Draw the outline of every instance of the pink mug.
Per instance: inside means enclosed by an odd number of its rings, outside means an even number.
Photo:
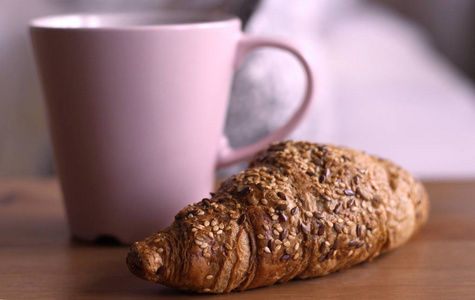
[[[168,11],[149,13],[70,15],[39,18],[31,22],[30,30],[36,62],[44,93],[56,164],[72,236],[91,241],[103,236],[113,236],[125,244],[139,240],[170,224],[175,214],[187,204],[199,201],[213,189],[216,169],[248,158],[269,143],[285,138],[300,122],[312,101],[313,82],[311,69],[297,47],[290,42],[278,39],[243,35],[239,19],[231,15]],[[302,65],[307,77],[307,89],[301,106],[286,124],[260,141],[240,149],[231,149],[222,134],[233,73],[249,52],[256,48],[268,46],[283,49],[293,54]]]

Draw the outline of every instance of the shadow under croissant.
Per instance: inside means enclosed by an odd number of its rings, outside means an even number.
[[[206,294],[199,294],[192,292],[182,291],[140,279],[131,274],[124,260],[129,248],[124,246],[119,246],[107,240],[103,241],[100,245],[81,242],[76,240],[71,242],[69,246],[70,265],[73,269],[78,262],[79,255],[84,256],[85,250],[90,249],[94,258],[89,257],[87,265],[79,262],[87,271],[81,276],[76,277],[77,282],[72,283],[76,288],[70,296],[84,295],[100,295],[107,298],[122,299],[120,298],[132,299],[139,297],[143,299],[182,299],[186,298],[213,299],[241,299],[246,296],[247,300],[256,299],[266,299],[269,294],[280,295],[277,298],[273,295],[273,299],[292,299],[298,298],[307,299],[310,295],[337,294],[350,296],[352,287],[358,286],[366,278],[375,276],[378,271],[393,254],[383,254],[372,263],[362,263],[345,270],[321,277],[310,279],[297,279],[285,283],[238,292],[220,295]],[[330,287],[343,282],[345,283],[339,291],[329,291]],[[104,251],[105,256],[99,255],[97,250]],[[85,276],[90,273],[97,274],[94,276]],[[81,251],[77,251],[80,247]]]
[[[115,299],[140,297],[140,299],[182,299],[186,298],[213,299],[241,299],[246,296],[247,300],[256,299],[266,299],[269,293],[282,296],[272,299],[293,299],[302,297],[307,299],[309,295],[316,295],[328,292],[328,287],[334,286],[334,282],[345,282],[348,288],[343,287],[338,293],[351,296],[351,287],[372,274],[370,269],[377,266],[373,263],[363,263],[346,270],[321,277],[309,279],[297,279],[281,284],[277,284],[270,286],[257,288],[241,292],[232,292],[228,294],[217,295],[211,294],[198,294],[193,292],[183,291],[167,287],[163,285],[145,281],[132,275],[123,261],[113,261],[111,260],[95,265],[95,270],[114,270],[114,273],[97,277],[92,281],[83,282],[78,292],[82,295],[91,293],[100,294],[109,298],[113,297]],[[387,255],[383,255],[374,261],[385,260]],[[124,253],[128,250],[123,247]]]

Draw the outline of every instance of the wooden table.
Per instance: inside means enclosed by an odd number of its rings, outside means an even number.
[[[432,204],[430,220],[420,233],[405,246],[370,263],[362,264],[345,271],[317,279],[293,281],[288,283],[249,291],[218,296],[198,295],[176,291],[166,287],[141,280],[130,274],[124,261],[129,247],[106,245],[92,245],[70,240],[57,182],[53,180],[0,180],[0,299],[180,299],[184,298],[213,299],[231,299],[244,297],[248,299],[409,299],[475,299],[475,181],[439,182],[426,182]]]

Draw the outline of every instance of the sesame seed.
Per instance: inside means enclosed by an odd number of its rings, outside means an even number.
[[[205,214],[205,212],[203,211],[199,211],[198,215],[201,216]]]
[[[296,253],[293,257],[294,260],[298,259],[300,257],[300,253]]]
[[[352,256],[354,252],[352,249],[348,254],[348,256]]]
[[[212,226],[218,225],[217,224],[218,222],[216,220],[212,220],[211,225]]]
[[[200,247],[201,248],[203,249],[208,247],[208,244],[204,242],[204,243],[201,244]]]
[[[269,226],[266,224],[264,224],[263,227],[266,231],[270,230]]]
[[[206,278],[208,280],[212,279],[215,277],[212,275],[207,275]]]
[[[271,253],[271,249],[270,251],[269,247],[265,246],[267,247],[264,247],[264,251],[267,253]]]
[[[288,241],[285,241],[287,242],[283,243],[284,246],[288,247],[292,244]]]
[[[207,219],[204,223],[205,228],[206,227],[210,225],[210,223]]]
[[[164,249],[163,248],[159,248],[157,249],[158,253],[160,253],[164,252]]]
[[[275,239],[275,244],[277,245],[281,245],[282,243],[282,241],[278,239]]]
[[[214,236],[213,232],[209,232],[208,234],[211,239],[215,238],[214,237]]]
[[[216,226],[213,226],[212,230],[216,232],[217,231],[219,230],[219,226],[215,225]]]
[[[267,205],[268,203],[269,202],[265,199],[262,199],[261,202],[263,205]]]
[[[228,250],[231,250],[232,248],[232,247],[229,243],[225,243],[224,247]]]
[[[191,232],[195,232],[198,231],[198,228],[193,228],[192,227]]]
[[[264,239],[264,235],[260,234],[259,235],[258,233],[257,238],[261,240]]]
[[[202,242],[198,240],[195,240],[195,244],[200,245],[202,245]]]
[[[272,217],[272,221],[273,219],[274,221],[278,219],[280,217],[277,215],[273,215]]]
[[[224,229],[227,231],[229,231],[231,228],[231,226],[228,226]]]
[[[313,214],[309,211],[305,211],[305,215],[309,218],[313,217]]]
[[[296,251],[299,249],[300,245],[301,244],[297,243],[294,248],[295,252]]]
[[[345,222],[344,221],[342,218],[338,218],[337,221],[337,222],[341,224]]]
[[[370,200],[371,196],[371,195],[365,188],[360,185],[356,188],[356,191],[362,198],[366,200]]]
[[[278,231],[274,229],[273,232],[274,235],[279,236],[280,234]]]
[[[347,234],[349,233],[349,231],[347,227],[344,227],[343,230],[344,233]]]
[[[204,252],[203,257],[208,258],[212,257],[211,256],[211,254],[209,253],[205,253]]]
[[[202,290],[204,291],[202,292],[209,292],[212,290],[208,288],[206,288]]]

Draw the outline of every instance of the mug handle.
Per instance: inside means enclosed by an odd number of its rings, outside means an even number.
[[[219,147],[217,167],[224,167],[249,158],[258,151],[264,148],[269,144],[283,139],[294,130],[306,114],[312,102],[312,98],[314,86],[312,71],[308,63],[297,46],[288,41],[276,38],[262,37],[258,37],[242,35],[238,43],[234,67],[236,70],[242,63],[246,55],[250,52],[259,47],[273,47],[288,51],[297,58],[302,65],[306,74],[307,82],[306,90],[303,101],[301,105],[288,122],[276,130],[260,140],[252,144],[236,149],[230,148],[227,137],[223,135],[221,139]]]

